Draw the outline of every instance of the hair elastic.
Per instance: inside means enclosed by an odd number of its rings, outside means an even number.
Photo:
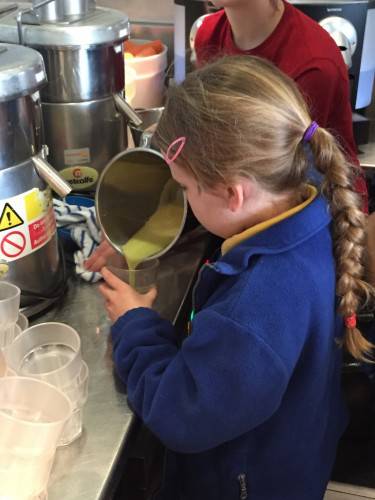
[[[319,127],[318,123],[314,121],[310,124],[310,125],[306,130],[303,136],[303,141],[307,143],[308,142],[310,142],[316,131]]]
[[[185,136],[181,136],[173,141],[169,146],[164,157],[164,159],[168,165],[169,165],[177,159],[185,145],[186,141],[186,137]],[[175,146],[177,150],[173,151],[173,149]]]
[[[348,316],[344,318],[344,321],[346,328],[352,329],[356,327],[357,322],[357,318],[356,314],[352,314],[351,316]]]

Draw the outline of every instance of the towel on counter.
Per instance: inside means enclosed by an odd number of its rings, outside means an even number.
[[[75,272],[84,280],[90,282],[96,282],[101,279],[101,274],[85,270],[84,266],[84,262],[93,252],[97,247],[101,241],[101,232],[96,220],[95,207],[93,206],[90,207],[78,205],[73,205],[61,200],[54,199],[53,203],[58,228],[63,228],[69,231],[71,238],[79,248],[74,252]]]

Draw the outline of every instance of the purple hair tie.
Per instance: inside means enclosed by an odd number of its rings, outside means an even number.
[[[318,123],[314,121],[310,124],[310,125],[306,130],[303,136],[303,142],[307,142],[306,143],[310,142],[316,131],[319,127]]]

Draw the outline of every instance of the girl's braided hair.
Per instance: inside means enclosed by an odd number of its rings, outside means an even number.
[[[220,182],[227,182],[238,176],[251,177],[271,193],[304,192],[311,167],[311,156],[316,168],[323,176],[321,190],[329,203],[333,220],[332,228],[337,280],[336,289],[339,300],[339,312],[346,318],[358,313],[362,305],[375,295],[373,288],[363,280],[364,272],[365,216],[361,210],[359,196],[352,191],[354,167],[348,163],[341,148],[330,132],[319,127],[311,139],[310,149],[303,140],[304,133],[312,122],[306,103],[294,82],[266,60],[255,57],[236,56],[222,58],[188,75],[183,84],[170,88],[165,110],[156,130],[155,137],[161,150],[166,151],[170,143],[179,136],[187,136],[187,141],[179,157],[179,164],[190,171],[203,187],[211,187]],[[357,359],[368,359],[372,346],[361,334],[356,326],[348,325],[344,338],[344,346]]]

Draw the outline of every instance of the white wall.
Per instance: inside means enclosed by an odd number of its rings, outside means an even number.
[[[124,11],[129,17],[131,21],[140,21],[145,22],[149,21],[156,22],[173,22],[173,10],[174,4],[173,0],[97,0],[97,5],[118,9]]]

